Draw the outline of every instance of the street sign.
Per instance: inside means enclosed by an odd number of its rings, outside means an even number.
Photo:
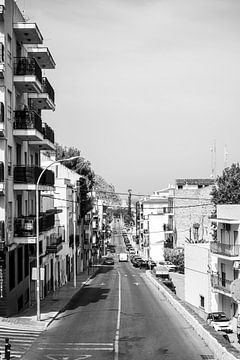
[[[237,279],[233,281],[230,285],[230,291],[234,300],[238,302],[240,302],[240,279]]]

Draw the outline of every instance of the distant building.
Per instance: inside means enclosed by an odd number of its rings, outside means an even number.
[[[174,247],[179,246],[184,248],[185,241],[192,242],[199,242],[204,239],[204,241],[211,241],[211,222],[209,218],[213,211],[214,207],[211,201],[211,193],[214,182],[214,179],[176,179],[175,189],[172,192],[174,215]]]

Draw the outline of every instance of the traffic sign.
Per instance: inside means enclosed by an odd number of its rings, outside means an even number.
[[[240,302],[240,279],[237,279],[233,281],[230,285],[230,291],[234,300],[238,302]]]

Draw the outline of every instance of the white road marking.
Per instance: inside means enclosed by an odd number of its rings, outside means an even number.
[[[137,282],[133,284],[137,285],[135,286],[139,286],[139,283]]]
[[[127,277],[129,275],[125,274],[124,276]]]
[[[61,355],[55,354],[57,355],[53,354],[55,355],[46,355],[47,359],[52,360],[82,360],[92,357],[92,355],[80,355],[80,358],[78,355],[77,359],[75,356],[74,359],[71,355],[71,359],[68,355],[64,356],[66,355]]]
[[[120,329],[120,325],[121,307],[121,275],[119,271],[116,272],[118,272],[119,282],[119,290],[118,303],[118,307],[117,324],[115,337],[114,346],[114,360],[118,360],[119,356],[119,343]]]

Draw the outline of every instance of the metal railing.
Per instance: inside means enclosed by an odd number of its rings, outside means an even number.
[[[42,87],[43,93],[47,93],[54,104],[55,100],[55,94],[54,90],[50,84],[47,78],[45,77],[43,77],[42,80]]]
[[[42,119],[41,118],[35,111],[31,110],[16,110],[18,111],[14,111],[14,129],[35,129],[42,133],[43,133],[42,123]]]
[[[49,126],[45,123],[43,123],[43,134],[45,139],[47,139],[54,144],[55,139],[55,135],[54,132],[50,126]]]
[[[35,215],[32,215],[28,216],[21,216],[17,218],[14,219],[14,236],[19,237],[29,237],[36,236],[36,217]],[[53,228],[55,224],[55,220],[54,213],[42,213],[39,218],[39,226],[40,232],[47,231]]]
[[[217,242],[212,242],[210,245],[211,252],[231,257],[235,256],[239,256],[240,252],[240,245],[233,245],[225,244]]]
[[[15,166],[14,169],[14,183],[21,184],[36,184],[39,177],[43,169],[41,167],[35,166]],[[40,183],[42,185],[53,186],[55,181],[54,178],[54,172],[50,170],[47,169],[41,178]]]
[[[36,60],[34,58],[20,57],[16,57],[14,60],[14,75],[22,76],[27,75],[35,75],[40,83],[42,83],[42,71]]]
[[[214,289],[216,289],[220,290],[224,292],[230,293],[230,287],[231,283],[235,280],[229,280],[221,277],[217,275],[211,275],[211,284]]]

